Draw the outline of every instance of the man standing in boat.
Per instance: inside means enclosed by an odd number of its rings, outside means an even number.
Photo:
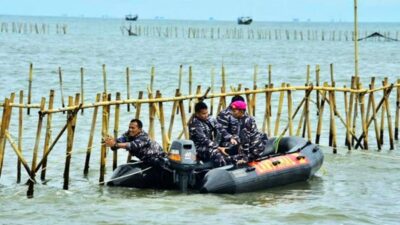
[[[217,121],[217,120],[209,116],[208,109],[207,105],[202,101],[195,104],[195,113],[194,117],[190,120],[188,125],[189,127],[190,139],[194,142],[198,158],[204,162],[212,161],[215,167],[223,166],[231,163],[231,160],[229,156],[226,152],[224,147],[219,146],[220,142],[219,137],[228,138],[232,137]]]
[[[161,146],[156,142],[150,139],[147,133],[142,129],[143,125],[139,119],[131,119],[129,126],[129,130],[125,132],[122,136],[115,140],[113,137],[105,137],[104,141],[106,146],[111,148],[113,150],[117,150],[120,148],[126,149],[133,156],[135,156],[144,162],[151,163],[157,163],[161,157],[165,156]]]
[[[234,134],[232,138],[237,140],[240,146],[239,154],[234,158],[241,162],[249,162],[254,160],[260,157],[264,150],[267,137],[265,133],[260,132],[257,128],[255,119],[246,113],[246,109],[247,105],[244,101],[236,101],[231,104],[232,116],[237,119],[237,135]]]

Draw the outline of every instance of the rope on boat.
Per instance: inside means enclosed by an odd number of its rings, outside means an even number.
[[[128,174],[123,176],[108,180],[108,181],[99,182],[99,184],[102,184],[117,180],[131,176],[136,174],[141,173],[148,170],[152,168],[152,166],[150,166],[146,168],[139,171]]]

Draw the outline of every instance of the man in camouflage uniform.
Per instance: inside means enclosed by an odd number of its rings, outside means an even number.
[[[237,95],[232,97],[230,105],[225,109],[220,112],[217,117],[217,120],[222,126],[230,135],[226,135],[225,137],[222,137],[221,144],[223,146],[228,146],[231,144],[236,145],[237,143],[235,139],[232,139],[232,135],[237,135],[239,131],[238,130],[238,120],[234,117],[232,115],[232,103],[236,101],[243,101],[244,103],[244,98],[241,96]],[[247,112],[245,112],[245,115],[247,115]]]
[[[138,158],[142,161],[148,163],[156,163],[160,158],[165,156],[161,146],[156,142],[150,139],[147,133],[142,130],[143,125],[141,121],[137,119],[131,119],[129,126],[129,130],[125,132],[122,136],[116,139],[110,137],[106,137],[104,141],[105,141],[106,146],[111,147],[112,150],[116,150],[120,148],[126,149],[132,156],[136,156]]]
[[[195,113],[194,117],[190,120],[188,125],[189,127],[190,139],[194,142],[198,158],[204,162],[212,161],[215,167],[223,166],[231,163],[231,161],[228,154],[225,152],[225,148],[219,146],[219,136],[230,136],[214,118],[209,117],[207,105],[203,102],[200,102],[195,105]]]
[[[260,157],[264,150],[265,146],[265,142],[267,139],[267,135],[257,130],[257,128],[255,119],[247,114],[245,112],[247,106],[244,101],[236,101],[231,104],[232,112],[232,116],[236,118],[238,122],[238,135],[233,135],[232,139],[236,139],[240,145],[240,149],[239,154],[234,158],[240,163],[249,162],[254,160]]]

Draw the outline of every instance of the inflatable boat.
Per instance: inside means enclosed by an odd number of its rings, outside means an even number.
[[[249,192],[292,183],[301,181],[305,181],[315,174],[321,166],[323,162],[323,154],[318,146],[299,137],[284,137],[280,139],[271,138],[266,141],[266,147],[261,157],[255,161],[242,165],[230,165],[214,169],[210,163],[204,163],[196,160],[196,152],[193,142],[189,140],[177,140],[172,143],[168,158],[162,159],[156,163],[152,163],[134,162],[121,165],[116,169],[107,185],[140,188],[179,189],[184,192],[190,189],[198,190],[202,193],[234,193]]]

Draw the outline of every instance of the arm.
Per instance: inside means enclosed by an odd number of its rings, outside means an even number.
[[[218,146],[218,144],[213,141],[209,138],[207,136],[202,128],[202,125],[200,121],[196,119],[193,119],[189,125],[190,139],[196,144],[198,145],[205,146],[212,148],[217,148]]]

